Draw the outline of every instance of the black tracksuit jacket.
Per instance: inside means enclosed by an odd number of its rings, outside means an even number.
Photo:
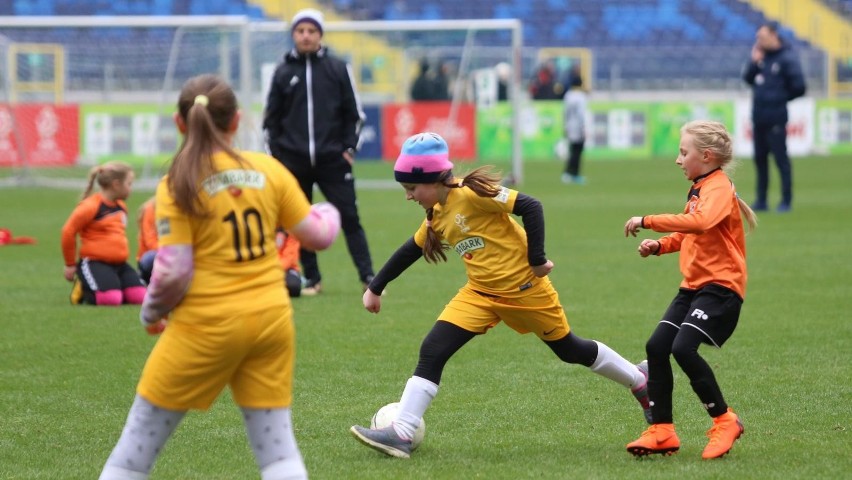
[[[743,80],[753,87],[753,99],[752,120],[755,125],[767,125],[786,124],[788,120],[787,102],[804,95],[806,88],[801,65],[795,52],[785,44],[778,50],[765,52],[764,58],[760,63],[751,62],[747,63],[743,71]]]
[[[308,161],[311,167],[340,161],[343,152],[350,148],[357,150],[361,125],[365,117],[361,107],[349,66],[343,61],[330,55],[326,47],[322,47],[317,53],[299,54],[295,48],[286,54],[283,60],[276,68],[267,100],[263,124],[271,154],[285,165],[293,163],[305,168]]]

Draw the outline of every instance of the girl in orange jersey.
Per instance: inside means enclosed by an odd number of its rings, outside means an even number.
[[[239,122],[236,96],[230,86],[216,75],[200,75],[187,81],[181,91],[174,120],[185,139],[156,191],[156,219],[158,247],[151,279],[139,316],[149,333],[159,326],[162,333],[146,362],[126,424],[100,475],[100,480],[146,479],[161,449],[189,409],[207,410],[227,385],[240,408],[262,480],[306,479],[307,473],[292,429],[291,408],[295,336],[290,299],[282,287],[284,275],[276,253],[275,228],[281,226],[309,249],[326,249],[334,240],[340,228],[339,212],[327,203],[311,206],[292,174],[275,159],[261,152],[237,151],[231,147]]]
[[[141,304],[145,293],[145,287],[138,274],[127,262],[129,255],[128,239],[126,235],[127,209],[125,202],[131,191],[135,173],[130,166],[121,162],[109,162],[92,169],[81,201],[72,212],[62,229],[61,238],[62,251],[65,263],[64,278],[70,282],[75,282],[71,297],[72,303],[102,305]],[[91,194],[95,181],[102,191]],[[79,259],[77,255],[77,238],[79,234],[80,240]]]
[[[137,263],[140,276],[145,283],[149,283],[152,272],[158,244],[155,220],[155,198],[151,197],[140,206],[137,213],[138,235]]]
[[[284,229],[278,229],[276,233],[276,244],[279,262],[285,274],[285,286],[288,292],[291,297],[300,297],[302,288],[302,277],[299,265],[299,256],[300,244],[298,240],[295,236],[288,234]]]
[[[362,299],[367,311],[378,313],[381,307],[381,295],[386,285],[423,256],[432,263],[446,260],[445,250],[452,248],[465,264],[468,280],[445,308],[422,344],[418,363],[401,396],[399,414],[389,427],[373,430],[354,425],[350,431],[360,442],[390,456],[409,458],[412,448],[412,438],[426,410],[437,393],[443,369],[448,360],[471,339],[486,332],[501,321],[521,334],[533,332],[564,362],[587,366],[594,372],[631,389],[643,408],[647,408],[646,376],[639,368],[602,343],[581,338],[571,330],[556,291],[547,276],[554,266],[544,253],[544,218],[542,206],[536,199],[499,185],[499,177],[483,167],[459,178],[453,175],[446,142],[436,133],[420,133],[406,140],[394,167],[395,178],[405,189],[406,199],[416,201],[426,212],[426,217],[417,232],[398,249],[370,283]],[[523,218],[522,228],[509,214]]]
[[[693,121],[682,126],[677,164],[692,183],[683,213],[636,216],[629,219],[624,228],[625,235],[636,235],[640,228],[672,233],[657,240],[647,239],[641,241],[637,251],[641,257],[680,252],[680,269],[684,277],[679,290],[646,344],[649,394],[653,423],[637,440],[627,445],[627,450],[635,456],[675,453],[681,445],[674,428],[672,409],[673,373],[669,357],[673,356],[690,381],[692,388],[713,420],[713,426],[708,432],[709,442],[701,455],[704,459],[717,458],[727,453],[744,430],[740,419],[727,405],[711,368],[697,352],[702,342],[720,348],[731,335],[737,324],[744,297],[747,277],[743,217],[752,229],[756,226],[756,215],[738,196],[731,181],[724,171],[732,162],[732,142],[723,124],[711,121]]]

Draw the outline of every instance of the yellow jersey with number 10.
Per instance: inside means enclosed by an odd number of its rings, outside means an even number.
[[[252,310],[281,304],[282,300],[289,306],[289,297],[284,289],[283,272],[278,261],[275,239],[277,225],[289,229],[309,216],[310,205],[292,174],[271,156],[256,152],[238,152],[245,161],[241,164],[222,151],[213,155],[215,173],[202,181],[199,195],[204,210],[210,213],[206,218],[190,218],[175,205],[168,185],[168,176],[162,179],[156,191],[156,217],[159,245],[190,244],[194,253],[194,276],[187,292],[174,311],[191,307],[195,313],[201,308],[218,316],[227,312],[243,310],[250,305]],[[197,315],[197,320],[202,323],[204,315]],[[182,315],[182,320],[192,320]]]

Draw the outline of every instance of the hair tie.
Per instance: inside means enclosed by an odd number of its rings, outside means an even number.
[[[426,225],[429,229],[430,228],[432,227],[432,223],[431,220],[427,219],[426,221]]]
[[[459,188],[463,187],[464,178],[463,180],[463,178],[459,180],[458,185]]]
[[[209,103],[209,99],[206,95],[200,94],[196,96],[194,100],[194,104],[199,104],[205,107],[207,107]]]

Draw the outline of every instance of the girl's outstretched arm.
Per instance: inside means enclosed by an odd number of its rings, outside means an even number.
[[[413,237],[411,237],[395,252],[370,282],[364,295],[362,300],[366,309],[373,313],[379,313],[381,306],[381,295],[387,284],[396,278],[404,271],[422,257],[423,253],[422,248],[417,245]]]

